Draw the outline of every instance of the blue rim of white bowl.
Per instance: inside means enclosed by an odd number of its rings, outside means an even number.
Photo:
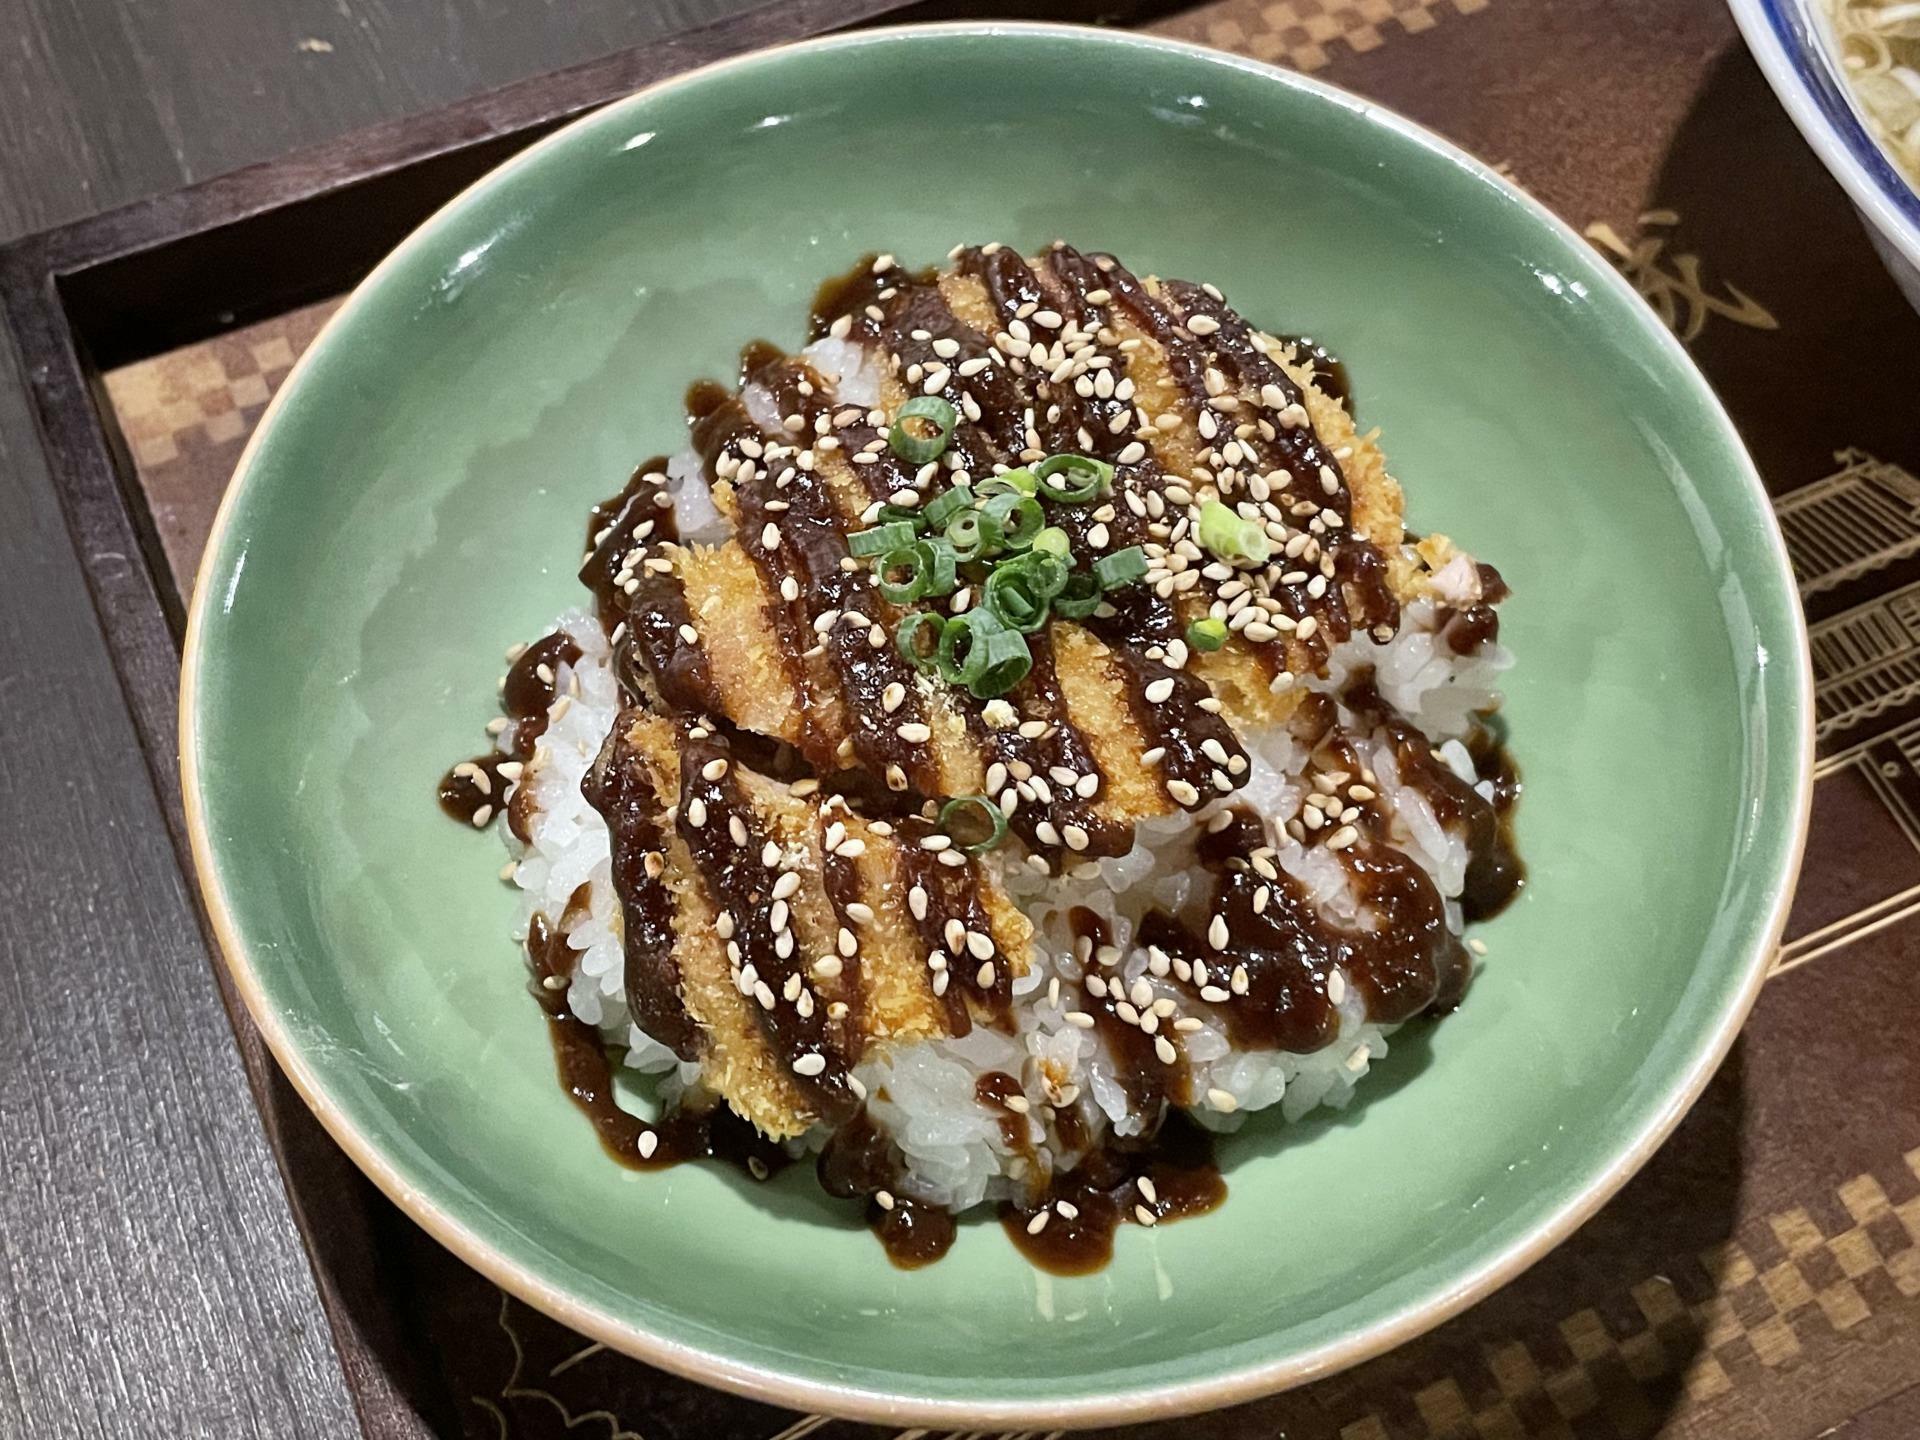
[[[1815,30],[1802,0],[1732,0],[1732,7],[1752,50],[1805,137],[1830,165],[1856,203],[1873,214],[1892,238],[1899,240],[1911,263],[1920,268],[1920,192],[1904,177],[1866,127],[1831,48]],[[1836,146],[1850,164],[1840,166]]]

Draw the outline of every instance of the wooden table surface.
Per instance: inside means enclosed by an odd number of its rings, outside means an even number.
[[[0,1436],[298,1437],[310,1440],[358,1434],[344,1380],[214,986],[190,906],[33,433],[12,351],[0,343],[0,805],[0,1287]],[[748,8],[744,0],[8,0],[0,6],[0,242],[323,140]]]

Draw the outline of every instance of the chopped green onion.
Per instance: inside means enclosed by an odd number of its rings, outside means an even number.
[[[1092,566],[1093,576],[1103,590],[1112,590],[1139,580],[1147,574],[1149,568],[1144,551],[1140,546],[1131,546],[1099,557]]]
[[[1219,618],[1207,617],[1193,622],[1187,627],[1186,640],[1191,649],[1202,652],[1220,651],[1228,637],[1228,626]]]
[[[905,521],[891,521],[848,536],[848,552],[857,557],[873,557],[915,543],[916,531],[913,525]]]
[[[985,640],[989,634],[1005,631],[1005,625],[997,616],[983,609],[975,608],[947,620],[941,632],[938,650],[938,662],[941,675],[950,683],[970,685],[985,665]]]
[[[1050,552],[1030,551],[1006,563],[1029,577],[1030,587],[1037,596],[1050,600],[1064,589],[1070,574],[1070,568],[1066,560]]]
[[[1053,610],[1056,616],[1066,619],[1081,619],[1093,613],[1101,603],[1102,593],[1099,583],[1090,572],[1080,571],[1070,575],[1064,589],[1053,601]]]
[[[1034,470],[1039,494],[1046,499],[1060,503],[1077,504],[1086,502],[1105,492],[1113,474],[1113,465],[1090,457],[1068,453],[1050,456]]]
[[[1003,492],[990,497],[981,508],[981,513],[992,517],[1004,532],[1001,543],[1007,550],[1023,550],[1028,548],[1045,525],[1045,515],[1037,500],[1014,492]]]
[[[926,583],[924,596],[930,598],[950,596],[957,587],[957,565],[959,558],[951,544],[943,537],[933,537],[919,541],[915,548],[922,558]]]
[[[1011,630],[992,611],[977,607],[947,621],[941,634],[939,652],[940,674],[950,682],[965,685],[976,698],[992,698],[1013,688],[1032,666],[1031,654],[1023,637]]]
[[[923,674],[938,671],[940,642],[947,623],[945,617],[930,611],[913,611],[904,617],[896,632],[895,641],[898,652]],[[922,649],[922,633],[931,627],[926,636],[926,648]]]
[[[910,605],[927,594],[929,561],[922,555],[920,545],[898,547],[878,558],[874,566],[874,586],[883,598],[896,605]],[[905,578],[896,580],[893,575],[898,571],[906,571]]]
[[[988,699],[1003,695],[1014,688],[1032,668],[1032,656],[1026,640],[1018,633],[1002,630],[988,634],[984,643],[984,657],[979,674],[968,688],[976,698]]]
[[[969,509],[953,516],[946,528],[946,537],[960,561],[968,561],[990,555],[1000,548],[1003,542],[1003,532],[999,520],[982,511]]]
[[[1065,530],[1051,526],[1043,529],[1035,536],[1031,548],[1035,553],[1050,553],[1065,559],[1071,555],[1070,539]]]
[[[1049,598],[1038,593],[1030,572],[1011,564],[1004,564],[993,569],[983,586],[983,600],[988,609],[1009,627],[1023,634],[1035,633],[1044,626],[1048,617]]]
[[[992,476],[981,482],[978,493],[983,497],[1008,492],[1031,496],[1037,494],[1038,484],[1032,471],[1023,467]]]
[[[1263,564],[1271,555],[1272,543],[1260,523],[1243,518],[1219,500],[1209,500],[1202,508],[1199,530],[1199,540],[1202,546],[1216,557],[1229,563]]]
[[[894,454],[914,464],[922,464],[937,459],[946,449],[957,420],[957,411],[948,401],[936,396],[916,396],[901,406],[889,431],[888,444]],[[933,434],[925,433],[928,426],[932,426]],[[910,421],[919,421],[919,425],[909,425]]]
[[[954,486],[926,504],[919,513],[930,530],[939,530],[945,528],[952,517],[973,505],[975,496],[971,488],[963,483]]]
[[[967,795],[948,800],[939,810],[938,825],[969,854],[981,854],[998,847],[1008,833],[1008,825],[1003,811],[985,795]],[[973,832],[979,837],[968,841],[966,835]]]
[[[923,512],[916,508],[900,506],[889,503],[880,506],[877,515],[877,523],[886,523],[904,522],[913,528],[916,533],[925,528],[926,522]]]

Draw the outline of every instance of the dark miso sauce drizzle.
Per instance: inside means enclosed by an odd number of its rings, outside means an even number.
[[[766,741],[730,730],[678,573],[648,560],[651,547],[679,542],[664,459],[656,456],[591,513],[581,578],[608,633],[627,705],[581,790],[610,825],[615,883],[625,921],[625,991],[637,1022],[687,1061],[700,1058],[702,1039],[678,992],[674,898],[661,878],[669,846],[689,855],[744,964],[777,989],[809,961],[772,943],[766,825],[724,759]],[[816,470],[775,467],[799,435],[833,432],[850,454],[881,436],[864,415],[849,421],[819,374],[764,341],[743,350],[738,381],[766,389],[788,431],[761,429],[736,389],[700,381],[685,396],[691,436],[709,478],[730,481],[740,545],[762,576],[769,627],[796,702],[841,717],[836,744],[784,761],[809,774],[884,776],[885,792],[844,797],[899,818],[899,886],[926,891],[918,938],[938,950],[949,919],[989,934],[975,865],[941,865],[916,842],[931,830],[911,809],[940,789],[928,750],[903,743],[897,729],[928,714],[909,662],[856,626],[817,623],[828,612],[858,611],[891,632],[900,620],[847,558],[847,500]],[[1175,916],[1150,912],[1137,937],[1167,957],[1184,1013],[1210,1017],[1241,1047],[1309,1052],[1337,1041],[1336,969],[1358,991],[1370,1019],[1387,1023],[1452,1008],[1471,967],[1427,873],[1381,840],[1382,814],[1371,808],[1339,862],[1380,922],[1373,931],[1342,930],[1320,915],[1300,884],[1261,860],[1262,823],[1245,808],[1200,841],[1198,863],[1212,877],[1208,913],[1224,917],[1235,944],[1225,953]],[[1081,995],[1146,1133],[1093,1141],[1078,1103],[1033,1112],[1018,1076],[995,1070],[977,1078],[974,1100],[993,1115],[1029,1193],[1000,1209],[1007,1235],[1036,1266],[1061,1275],[1090,1273],[1108,1262],[1119,1224],[1159,1224],[1215,1208],[1226,1194],[1211,1135],[1182,1110],[1196,1099],[1181,1034],[1127,1022],[1120,984]],[[1133,442],[1125,352],[1111,354],[1110,384],[1048,392],[952,307],[935,274],[863,265],[821,287],[812,318],[816,337],[846,317],[848,339],[892,352],[961,411],[946,459],[978,482],[996,467],[1030,463],[1033,450],[1093,454],[1115,466],[1111,503],[1053,510],[1077,554],[1141,543],[1172,478]],[[1057,246],[1033,264],[996,247],[959,251],[954,273],[977,282],[1002,329],[1049,310],[1109,345],[1116,325],[1151,335],[1195,414],[1212,404],[1219,382],[1301,403],[1304,393],[1217,291],[1176,281],[1143,283],[1112,259]],[[827,1193],[858,1202],[893,1262],[908,1269],[940,1259],[956,1237],[952,1214],[904,1194],[904,1159],[850,1077],[862,1047],[857,958],[848,957],[832,1008],[753,1007],[770,1050],[785,1060],[820,1057],[797,1087],[832,1134],[814,1163]],[[526,941],[535,995],[550,1023],[560,1080],[616,1160],[643,1170],[714,1157],[763,1180],[792,1159],[722,1101],[645,1121],[616,1104],[611,1052],[565,999],[576,958],[564,936],[585,898],[583,886],[558,926],[537,915]],[[1269,674],[1316,663],[1351,633],[1391,634],[1401,620],[1384,553],[1345,528],[1353,502],[1336,456],[1310,425],[1290,422],[1224,433],[1215,460],[1313,497],[1328,519],[1317,595],[1290,580],[1272,592],[1284,616],[1317,621],[1311,635],[1258,653]],[[1175,801],[1192,810],[1245,783],[1248,756],[1199,675],[1166,657],[1186,632],[1180,605],[1137,585],[1081,623],[1108,649]],[[1470,921],[1497,913],[1525,883],[1510,831],[1520,777],[1490,729],[1468,743],[1482,790],[1458,776],[1361,676],[1341,699],[1393,743],[1399,777],[1468,841],[1470,860],[1461,908]],[[506,745],[454,767],[440,783],[440,805],[462,822],[488,824],[540,739],[575,642],[556,632],[517,655],[502,685]],[[1015,773],[1099,775],[1091,745],[1073,725],[1045,633],[1032,637],[1033,670],[1007,698],[1039,736],[965,712],[979,751]],[[1036,855],[1041,821],[1085,831],[1084,858],[1125,852],[1133,836],[1065,784],[1011,818]],[[943,993],[948,1031],[1012,1026],[1011,966],[1000,957],[990,986],[962,954]],[[1504,581],[1482,565],[1480,601],[1441,613],[1440,640],[1461,656],[1497,641]],[[622,735],[646,716],[674,727],[682,785],[670,812]],[[1309,696],[1290,723],[1320,769],[1358,769],[1329,696]],[[1351,409],[1347,368],[1312,338],[1284,340],[1321,392]],[[850,468],[874,501],[915,483],[914,468],[877,445],[871,462]],[[851,862],[828,857],[822,882],[842,926],[861,892]],[[1111,937],[1094,911],[1075,909],[1071,928],[1096,957]],[[1038,1145],[1046,1120],[1070,1168],[1050,1174]]]

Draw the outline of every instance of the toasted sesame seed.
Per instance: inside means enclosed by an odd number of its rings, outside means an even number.
[[[1476,938],[1471,938],[1466,942],[1469,949],[1477,956],[1484,956],[1487,952],[1487,947],[1484,942]]]
[[[1096,1022],[1094,1016],[1084,1011],[1069,1011],[1063,1016],[1066,1021],[1077,1028],[1088,1029],[1094,1028]]]
[[[1359,839],[1359,831],[1353,825],[1343,825],[1327,838],[1326,845],[1328,849],[1337,851],[1350,847]]]
[[[989,959],[996,953],[994,943],[991,937],[979,931],[967,930],[964,934],[964,943],[967,950],[974,958],[984,960]]]
[[[750,837],[746,826],[740,815],[729,816],[729,835],[736,846],[744,847],[749,843]]]
[[[931,728],[922,722],[907,722],[896,727],[896,733],[902,740],[915,744],[926,743],[931,737]]]
[[[811,973],[818,979],[835,979],[843,972],[843,963],[840,957],[829,955],[820,957],[814,964]]]
[[[884,1211],[893,1211],[896,1203],[895,1198],[888,1190],[882,1189],[875,1192],[873,1197],[876,1204]]]
[[[1143,1204],[1135,1205],[1134,1216],[1138,1223],[1144,1226],[1150,1227],[1157,1223],[1158,1218],[1154,1211]]]
[[[1041,1233],[1049,1222],[1052,1212],[1046,1209],[1042,1209],[1034,1214],[1027,1223],[1025,1228],[1028,1235],[1037,1235]]]
[[[1025,1096],[1016,1094],[1006,1097],[1003,1102],[1005,1108],[1016,1114],[1028,1114],[1031,1108],[1030,1103]]]
[[[803,1055],[794,1061],[792,1067],[796,1074],[807,1077],[818,1076],[825,1071],[827,1062],[824,1056],[816,1052]]]
[[[882,708],[887,714],[897,710],[904,700],[906,692],[903,684],[896,681],[889,684],[883,692],[882,697]]]
[[[1347,991],[1347,985],[1343,974],[1337,969],[1329,973],[1327,981],[1327,995],[1330,1002],[1337,1006],[1343,1002]]]
[[[1185,807],[1197,804],[1200,798],[1198,790],[1189,782],[1179,779],[1169,780],[1166,787],[1170,796]]]
[[[950,982],[950,973],[943,969],[935,973],[931,988],[935,997],[941,997],[945,995]]]
[[[1175,689],[1174,680],[1170,677],[1164,676],[1151,682],[1145,687],[1144,694],[1149,703],[1158,704],[1163,703],[1171,697]]]
[[[800,887],[801,881],[797,872],[785,871],[777,878],[772,888],[772,897],[777,900],[784,900],[794,895]]]
[[[703,778],[709,781],[717,781],[724,777],[729,768],[729,762],[724,758],[715,758],[702,767],[701,773]]]
[[[1178,1060],[1178,1051],[1166,1035],[1155,1036],[1154,1046],[1157,1058],[1164,1064],[1171,1065]]]
[[[923,887],[917,884],[910,888],[908,896],[909,909],[917,921],[924,921],[928,911],[928,898],[927,893]]]

